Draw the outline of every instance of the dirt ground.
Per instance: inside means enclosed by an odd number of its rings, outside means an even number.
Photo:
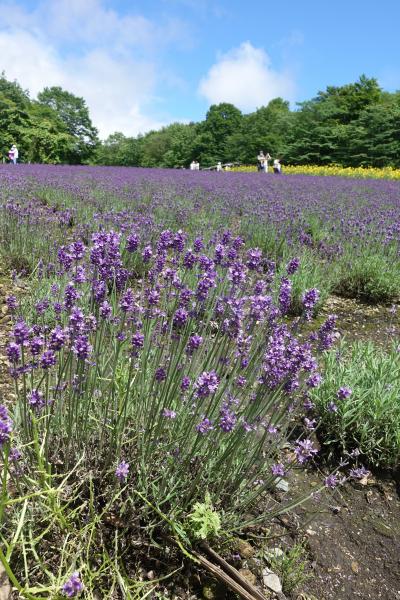
[[[337,323],[339,332],[344,339],[350,342],[357,341],[371,341],[381,347],[385,347],[390,339],[396,339],[400,342],[400,302],[395,303],[391,306],[385,305],[371,305],[364,303],[360,303],[353,299],[344,298],[337,296],[330,296],[327,301],[320,314],[321,318],[331,314],[337,315],[338,319]]]
[[[400,511],[399,480],[371,475],[363,485],[359,483],[348,483],[334,491],[329,498],[303,505],[288,521],[288,526],[292,531],[293,539],[300,538],[305,540],[305,548],[308,554],[310,578],[292,598],[300,597],[300,590],[306,597],[312,595],[319,600],[349,600],[353,599],[368,600],[400,600]],[[309,486],[318,481],[318,477],[313,472],[302,472],[297,475],[296,490]]]

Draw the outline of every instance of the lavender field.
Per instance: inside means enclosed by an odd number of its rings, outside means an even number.
[[[378,468],[391,476],[398,470],[400,451],[400,362],[395,310],[400,296],[400,182],[317,177],[116,168],[9,165],[0,168],[0,206],[2,337],[6,337],[0,413],[0,444],[3,465],[0,502],[1,564],[18,598],[129,598],[200,597],[202,578],[198,554],[206,543],[229,560],[245,561],[236,546],[250,533],[260,537],[283,516],[325,494],[366,479]],[[385,349],[340,340],[335,315],[320,316],[332,294],[371,304],[387,305],[391,328]],[[307,579],[300,568],[289,578],[275,560],[287,597],[295,597]],[[296,485],[294,475],[307,468],[319,470],[318,485]],[[303,544],[282,548],[292,558]],[[238,586],[250,593],[240,576]]]

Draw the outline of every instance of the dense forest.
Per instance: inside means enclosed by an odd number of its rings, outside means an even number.
[[[260,149],[282,159],[285,164],[305,164],[324,165],[334,163],[345,166],[387,166],[400,167],[400,92],[390,93],[381,89],[376,79],[362,75],[357,82],[337,87],[329,86],[312,99],[298,104],[295,110],[291,110],[289,103],[279,97],[249,114],[244,114],[232,104],[226,103],[210,106],[204,121],[189,124],[175,123],[156,131],[133,137],[116,132],[103,141],[99,140],[98,133],[91,120],[85,100],[57,87],[45,88],[35,100],[15,81],[8,81],[4,73],[0,78],[0,124],[2,133],[0,145],[1,156],[6,157],[12,143],[17,143],[22,162],[115,165],[153,167],[187,167],[192,160],[198,160],[202,167],[214,165],[219,161],[253,164]]]

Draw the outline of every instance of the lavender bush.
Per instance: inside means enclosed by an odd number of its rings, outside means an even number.
[[[301,321],[291,326],[283,322],[290,303],[290,278],[297,263],[288,264],[287,275],[276,282],[275,266],[256,248],[245,250],[243,240],[227,231],[205,252],[202,240],[196,237],[190,245],[184,232],[164,230],[156,242],[139,250],[139,239],[111,231],[94,233],[88,246],[79,240],[58,248],[57,276],[40,281],[49,294],[36,301],[27,322],[14,298],[8,300],[14,315],[14,325],[7,351],[18,399],[12,417],[2,412],[3,447],[12,447],[24,469],[11,468],[23,498],[50,490],[46,505],[55,519],[85,526],[85,511],[64,512],[69,503],[84,505],[89,496],[92,514],[120,510],[129,521],[139,509],[153,528],[161,525],[153,519],[159,515],[185,538],[185,521],[196,502],[204,501],[204,489],[219,512],[224,530],[233,532],[247,524],[243,516],[262,500],[264,513],[252,520],[265,520],[290,509],[293,503],[277,503],[270,493],[290,469],[311,459],[317,453],[311,441],[298,435],[297,426],[307,406],[308,391],[320,381],[315,353],[330,346],[334,338],[334,318],[305,341],[298,337]],[[133,278],[126,266],[138,252],[146,268],[141,279]],[[312,289],[304,298],[304,320],[311,317],[319,293]],[[2,504],[9,502],[5,491]],[[279,288],[274,302],[273,288]],[[293,451],[285,450],[289,441]]]

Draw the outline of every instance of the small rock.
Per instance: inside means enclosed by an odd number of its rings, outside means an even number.
[[[277,478],[275,485],[277,490],[284,492],[288,492],[289,488],[289,485],[287,481],[280,478],[278,480]]]
[[[276,593],[282,593],[282,586],[279,577],[273,572],[269,568],[264,568],[262,572],[264,586]]]
[[[149,571],[148,571],[146,575],[147,577],[147,579],[151,580],[155,579],[155,574],[153,570]]]
[[[9,580],[5,571],[1,563],[0,565],[0,600],[11,600],[11,588]]]
[[[2,315],[6,315],[7,314],[9,309],[8,310],[8,306],[9,305],[5,304],[1,307],[1,313]]]
[[[354,560],[351,564],[351,568],[354,573],[357,574],[359,573],[359,566],[357,562],[355,561]]]
[[[306,532],[309,536],[313,536],[317,535],[317,532],[309,528],[309,529],[306,530]]]
[[[8,323],[12,321],[12,319],[10,315],[7,314],[1,318],[0,321],[1,324],[4,324]]]
[[[241,556],[242,557],[246,559],[253,557],[254,553],[254,549],[249,542],[246,541],[241,539],[238,539],[236,543],[235,548],[237,551]]]
[[[248,569],[242,568],[238,571],[241,576],[252,585],[256,585],[257,579],[255,575]]]

